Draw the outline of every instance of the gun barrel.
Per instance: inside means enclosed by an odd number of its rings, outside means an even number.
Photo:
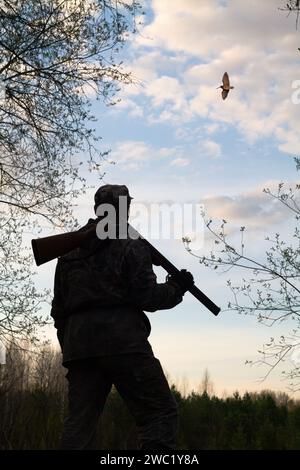
[[[220,313],[221,309],[208,297],[196,286],[194,285],[193,287],[189,289],[189,292],[198,300],[204,305],[216,316]]]

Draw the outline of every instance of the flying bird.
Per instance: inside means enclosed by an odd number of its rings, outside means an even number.
[[[222,85],[216,89],[222,88],[222,97],[224,101],[227,97],[230,90],[231,89],[235,88],[234,87],[230,85],[230,82],[229,77],[227,72],[225,72],[222,79],[223,85]]]

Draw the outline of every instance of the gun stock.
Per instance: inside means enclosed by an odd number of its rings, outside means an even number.
[[[31,240],[32,249],[37,266],[43,264],[66,254],[74,249],[78,248],[79,246],[87,240],[95,236],[95,232],[96,226],[93,224],[89,229],[82,231],[68,232],[68,233],[41,238]]]
[[[83,231],[78,231],[31,240],[32,247],[34,256],[37,266],[41,265],[58,257],[64,255],[80,246],[89,239],[93,238],[96,234],[96,223],[90,227]],[[155,261],[171,275],[176,275],[180,276],[180,270],[177,268],[152,245],[149,241],[144,238],[134,229],[129,224],[130,235],[134,234],[134,238],[140,238],[148,246]],[[211,311],[216,317],[221,309],[199,289],[194,285],[189,290],[189,292]]]

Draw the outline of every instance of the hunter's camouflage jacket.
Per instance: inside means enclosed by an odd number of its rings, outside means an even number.
[[[158,284],[152,265],[151,252],[141,239],[135,240],[129,239],[100,240],[96,237],[79,248],[58,259],[56,267],[51,315],[54,320],[63,354],[63,363],[78,359],[99,356],[122,354],[141,352],[152,353],[148,338],[151,328],[150,323],[144,311],[153,312],[157,310],[172,308],[182,301],[182,293],[180,287],[173,282]],[[82,230],[86,230],[94,220],[90,219]]]

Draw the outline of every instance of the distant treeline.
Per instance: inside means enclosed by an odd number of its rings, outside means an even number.
[[[204,393],[191,393],[184,397],[176,387],[172,386],[179,408],[180,420],[177,449],[300,449],[300,403],[292,400],[284,393],[277,394],[268,391],[241,396],[237,393],[230,397],[220,398]],[[0,365],[0,449],[53,449],[57,448],[64,418],[67,412],[67,389],[65,377],[66,370],[61,365],[61,354],[46,347],[42,351],[31,353],[11,348],[7,354],[7,365]],[[132,419],[117,392],[113,390],[109,397],[102,417],[99,423],[98,436],[98,449],[134,449],[136,445],[136,430]]]

